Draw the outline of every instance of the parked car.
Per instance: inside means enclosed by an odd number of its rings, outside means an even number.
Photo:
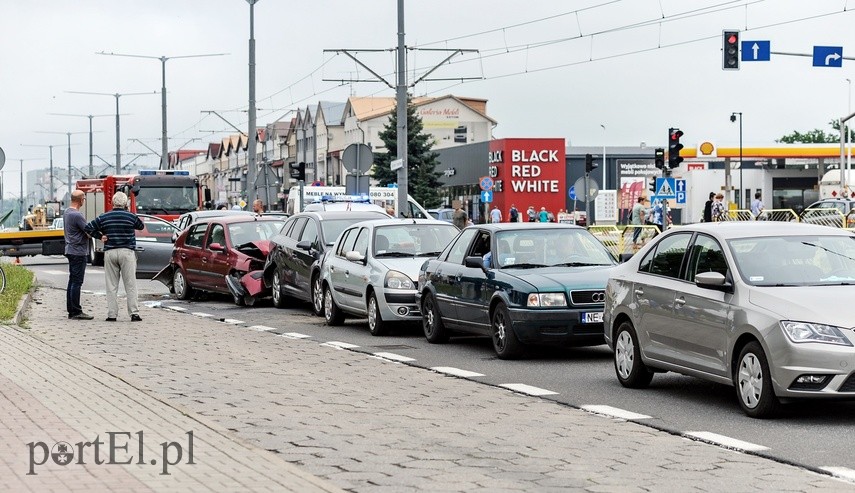
[[[188,299],[197,291],[231,294],[236,304],[252,306],[257,298],[268,295],[262,279],[262,272],[270,247],[270,239],[278,233],[282,226],[282,219],[241,215],[232,215],[209,218],[198,221],[182,232],[175,243],[170,263],[156,275],[155,279],[162,282],[180,299]]]
[[[428,209],[428,211],[434,219],[440,220],[445,222],[452,223],[453,221],[453,217],[454,209],[446,208],[441,208],[439,209]]]
[[[765,221],[759,222],[700,223],[665,232],[614,271],[606,289],[606,340],[614,352],[614,365],[619,382],[626,387],[639,388],[648,386],[655,372],[672,371],[735,387],[739,404],[748,416],[760,418],[774,415],[782,398],[855,398],[855,335],[849,311],[840,302],[855,297],[855,235],[848,231],[813,225]]]
[[[144,230],[136,230],[136,250],[137,262],[136,279],[150,279],[170,263],[173,249],[173,237],[178,231],[177,227],[172,223],[157,217],[144,214],[138,214],[144,225]]]
[[[828,198],[813,203],[806,207],[800,214],[800,221],[805,223],[816,224],[840,228],[843,227],[855,227],[855,200],[844,198]]]
[[[56,230],[63,229],[64,229],[64,218],[62,217],[58,217],[54,219],[53,220],[50,229]]]
[[[184,231],[192,224],[203,219],[207,219],[215,217],[232,216],[236,215],[251,216],[255,214],[251,211],[237,210],[203,210],[201,211],[192,211],[181,214],[176,221],[179,231]]]
[[[423,264],[418,281],[424,335],[430,343],[446,342],[453,331],[491,336],[496,354],[503,359],[518,358],[527,345],[561,345],[574,346],[595,345],[604,343],[602,318],[604,291],[609,272],[618,263],[609,251],[588,231],[577,226],[545,223],[499,223],[467,227],[439,257]]]
[[[414,298],[418,287],[415,282],[420,267],[427,259],[437,256],[456,235],[458,231],[455,226],[441,221],[420,219],[390,219],[358,223],[343,232],[332,249],[324,258],[321,268],[321,279],[324,301],[324,314],[328,325],[337,325],[342,323],[346,315],[367,317],[371,335],[382,335],[387,332],[391,323],[420,320],[421,316]]]
[[[264,268],[264,277],[265,285],[270,287],[274,306],[281,308],[286,306],[288,298],[310,301],[315,314],[319,316],[323,315],[323,299],[320,281],[320,265],[319,260],[347,227],[362,221],[374,219],[388,219],[388,215],[381,211],[332,211],[330,212],[305,212],[297,214],[287,220],[279,233],[271,239],[272,246]]]

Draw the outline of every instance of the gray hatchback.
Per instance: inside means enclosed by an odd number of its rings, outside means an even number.
[[[855,298],[855,235],[848,231],[816,225],[769,222],[723,222],[700,224],[674,229],[657,238],[611,274],[606,291],[604,321],[607,344],[614,350],[614,364],[618,380],[624,387],[647,387],[655,372],[672,371],[734,386],[741,407],[748,416],[761,418],[773,415],[784,398],[855,398],[855,333],[846,301]]]

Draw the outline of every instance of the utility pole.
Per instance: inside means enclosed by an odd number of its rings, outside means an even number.
[[[161,140],[162,144],[162,148],[160,169],[166,169],[168,165],[167,126],[167,101],[166,78],[166,62],[171,59],[192,58],[218,56],[223,56],[228,54],[226,53],[187,55],[168,57],[164,56],[156,57],[158,56],[127,54],[123,54],[108,52],[99,52],[95,54],[125,57],[153,59],[161,61],[162,67],[162,86],[161,90],[162,100],[162,135]]]
[[[50,173],[49,178],[49,192],[51,200],[56,200],[54,182],[53,151],[54,145],[40,145],[20,144],[24,147],[32,147],[49,148],[50,163],[49,172]]]
[[[72,174],[71,155],[71,135],[81,134],[85,134],[89,132],[59,132],[41,131],[36,132],[38,133],[67,135],[68,157],[68,196],[70,201],[70,195],[73,190]]]
[[[89,172],[87,176],[94,176],[93,159],[93,128],[92,119],[96,117],[113,116],[111,115],[90,115],[76,114],[54,113],[49,113],[50,115],[59,116],[64,116],[87,117],[89,120]]]
[[[357,59],[351,52],[367,51],[372,52],[392,50],[358,50],[340,49],[324,50],[324,52],[343,53],[367,70],[380,81],[385,83],[388,87],[396,89],[396,114],[397,124],[396,131],[397,135],[396,158],[403,160],[403,165],[398,172],[398,209],[400,214],[404,214],[408,209],[408,141],[407,112],[407,88],[412,87],[422,81],[449,80],[447,79],[427,79],[428,76],[456,55],[466,52],[475,52],[479,50],[463,49],[418,49],[424,51],[443,51],[452,53],[408,86],[406,75],[406,54],[404,12],[404,0],[397,0],[397,9],[397,83],[393,86],[375,71]],[[367,82],[367,80],[345,80],[323,79],[324,81],[355,82]],[[459,77],[452,80],[465,80],[480,79],[474,77]]]
[[[93,92],[71,91],[66,91],[67,93],[78,94],[94,95],[111,96],[116,98],[116,111],[115,115],[116,123],[116,174],[120,173],[121,166],[120,133],[120,123],[119,100],[120,96],[152,95],[157,94],[157,91],[132,93],[105,93]],[[91,156],[90,158],[90,176],[93,170]],[[91,136],[90,139],[90,155],[92,154],[91,145]],[[91,116],[90,118],[90,134],[91,132]],[[76,115],[68,115],[72,117]]]

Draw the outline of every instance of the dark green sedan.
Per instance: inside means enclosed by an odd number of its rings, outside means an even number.
[[[501,360],[521,357],[526,345],[567,346],[586,346],[604,343],[603,325],[604,291],[611,269],[618,264],[610,252],[586,229],[571,225],[543,223],[506,223],[474,226],[464,229],[436,259],[425,262],[420,271],[418,283],[423,329],[428,341],[434,343],[446,342],[453,331],[491,336],[496,353]]]

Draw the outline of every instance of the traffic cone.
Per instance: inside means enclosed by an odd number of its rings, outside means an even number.
[[[21,265],[21,262],[20,257],[15,257],[15,259],[13,263],[15,265]]]

